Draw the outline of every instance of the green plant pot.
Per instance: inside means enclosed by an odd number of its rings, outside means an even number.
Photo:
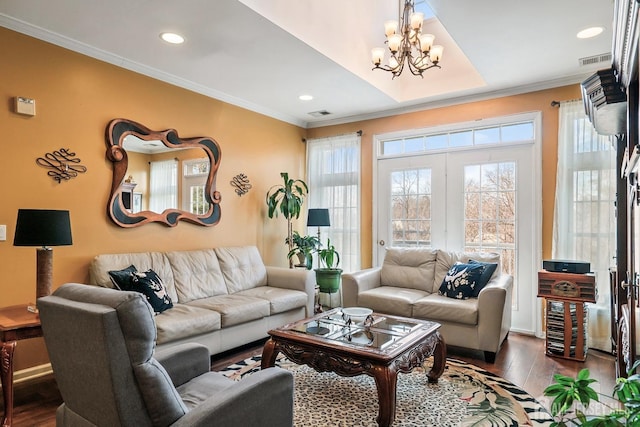
[[[343,270],[338,268],[321,268],[315,269],[316,275],[316,282],[319,288],[319,291],[323,293],[336,293],[339,289],[341,281],[341,275]]]

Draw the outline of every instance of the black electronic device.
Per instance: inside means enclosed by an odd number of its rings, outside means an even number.
[[[580,274],[590,273],[590,263],[585,261],[573,260],[564,260],[554,259],[552,260],[543,260],[543,269],[550,272],[562,272]]]

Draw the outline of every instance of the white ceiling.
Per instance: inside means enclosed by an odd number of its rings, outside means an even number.
[[[426,71],[423,80],[407,72],[392,81],[390,73],[371,69],[370,50],[384,43],[383,22],[397,17],[397,0],[121,0],[0,0],[0,25],[224,101],[303,127],[316,127],[481,99],[554,87],[580,82],[597,70],[610,67],[610,62],[580,67],[578,59],[611,52],[614,0],[426,0],[436,16],[428,21],[428,29],[445,48],[440,68]],[[169,45],[158,38],[163,31],[175,31],[185,36],[186,42],[179,46]],[[576,32],[591,26],[602,26],[606,30],[596,38],[581,40],[576,38]],[[308,113],[325,109],[330,115],[315,118]],[[314,95],[313,101],[299,101],[300,94]]]

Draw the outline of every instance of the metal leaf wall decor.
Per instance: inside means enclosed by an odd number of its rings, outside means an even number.
[[[243,172],[234,177],[230,183],[235,188],[235,192],[240,196],[246,194],[252,187],[247,176]]]
[[[44,157],[38,157],[35,162],[39,165],[49,169],[47,174],[60,184],[64,180],[69,180],[75,177],[80,173],[85,173],[88,169],[79,163],[82,161],[76,157],[76,153],[62,147],[61,149],[45,154]]]

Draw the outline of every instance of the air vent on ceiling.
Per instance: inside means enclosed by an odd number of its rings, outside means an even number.
[[[320,111],[309,112],[308,114],[314,117],[320,117],[330,115],[331,113],[325,110],[318,110]]]
[[[586,66],[603,63],[607,63],[610,64],[612,57],[611,53],[604,53],[602,54],[596,55],[588,57],[579,58],[579,66]]]

